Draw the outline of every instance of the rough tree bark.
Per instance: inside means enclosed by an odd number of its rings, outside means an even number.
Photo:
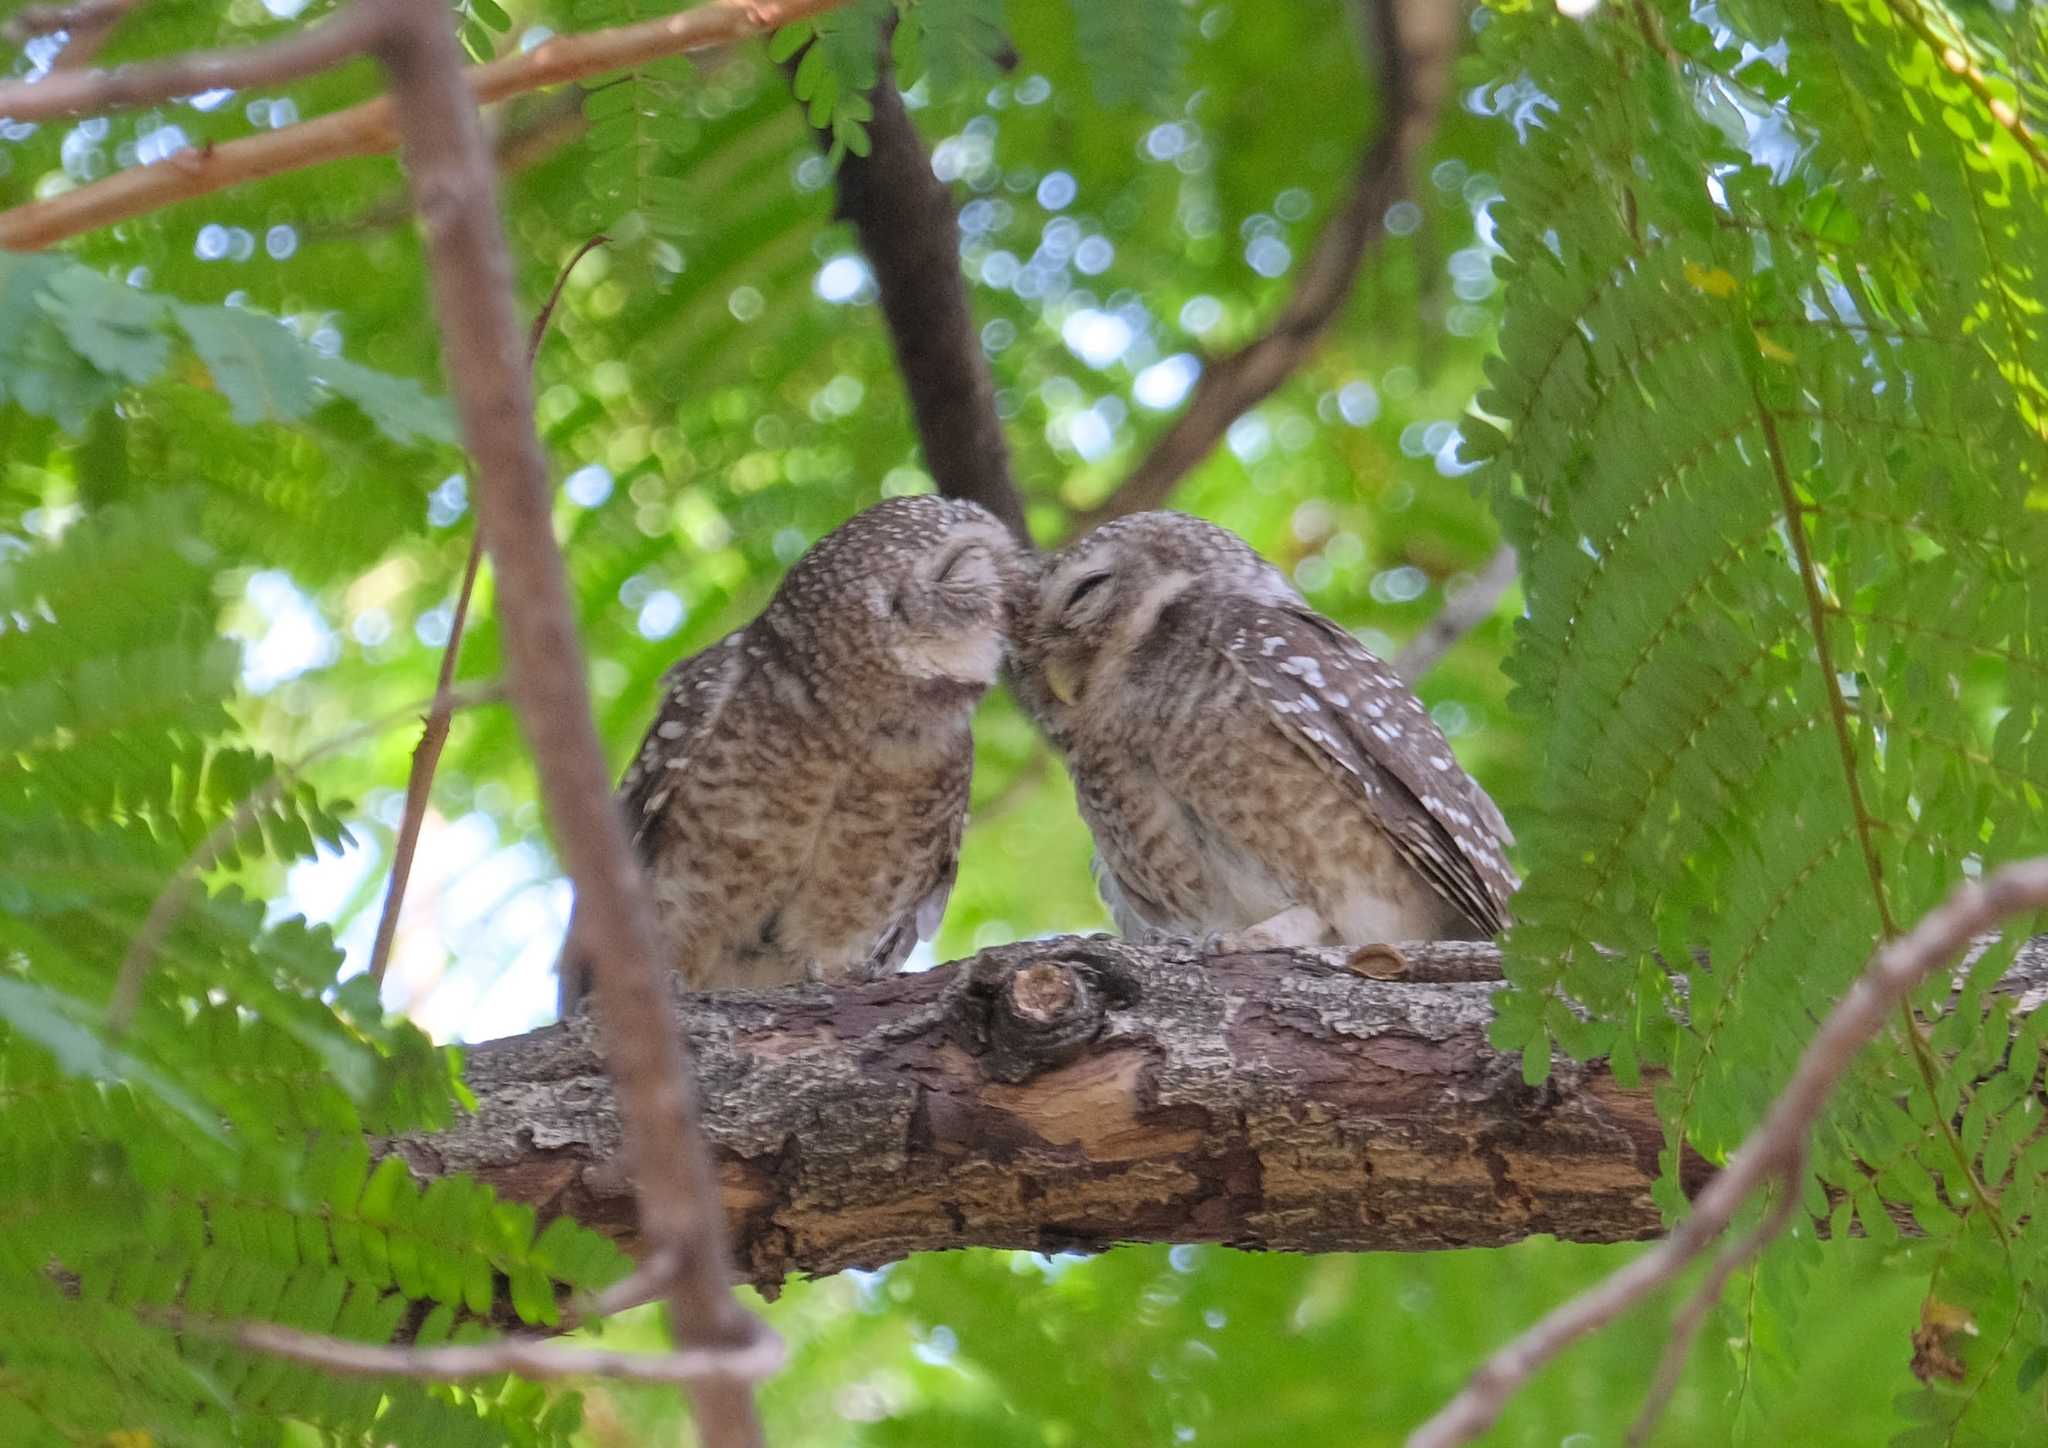
[[[1369,979],[1344,967],[1342,951],[1198,959],[1184,949],[1143,950],[1096,936],[1010,945],[929,973],[836,988],[682,997],[677,1013],[701,1072],[705,1111],[742,1276],[770,1290],[788,1274],[874,1266],[917,1251],[966,1246],[1090,1251],[1128,1240],[1223,1243],[1277,1250],[1412,1250],[1504,1244],[1535,1234],[1604,1242],[1650,1238],[1662,1225],[1650,1196],[1663,1136],[1647,1089],[1623,1089],[1604,1066],[1556,1059],[1548,1083],[1526,1087],[1518,1060],[1486,1044],[1499,956],[1489,945],[1410,946],[1400,979]],[[630,1188],[615,1163],[619,1128],[591,1024],[581,1019],[473,1048],[467,1070],[480,1110],[448,1133],[393,1143],[422,1177],[465,1169],[548,1215],[567,1212],[635,1247]],[[2048,998],[2048,937],[2033,939],[2005,980],[2029,1011]],[[1683,1174],[1689,1191],[1708,1174],[1696,1158]]]

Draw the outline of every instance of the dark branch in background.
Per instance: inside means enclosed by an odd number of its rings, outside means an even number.
[[[397,134],[389,98],[381,96],[351,107],[275,130],[181,153],[160,165],[131,167],[62,194],[0,211],[0,248],[28,250],[45,247],[70,236],[248,182],[349,157],[386,153],[397,146]],[[530,50],[467,69],[462,73],[478,104],[633,67],[648,60],[730,44],[839,6],[845,0],[709,0],[690,9],[634,24],[551,38]]]
[[[511,292],[512,270],[499,216],[496,175],[447,11],[411,0],[358,0],[379,22],[376,55],[386,68],[407,172],[421,219],[447,369],[476,475],[479,526],[502,586],[497,602],[505,644],[508,686],[537,766],[540,791],[580,902],[581,945],[592,963],[608,1068],[621,1102],[623,1159],[636,1184],[641,1232],[673,1270],[667,1285],[668,1321],[678,1349],[708,1348],[743,1357],[759,1350],[767,1329],[739,1306],[729,1290],[727,1236],[686,1053],[668,1018],[651,908],[616,808],[591,709],[566,569],[553,535],[552,498]],[[762,1437],[750,1391],[736,1366],[693,1390],[700,1440],[711,1448],[754,1448]]]
[[[1408,190],[1410,162],[1434,130],[1457,48],[1461,7],[1452,0],[1362,0],[1376,57],[1380,122],[1357,165],[1349,195],[1324,226],[1285,306],[1266,332],[1237,351],[1206,363],[1188,404],[1132,472],[1101,503],[1074,519],[1073,536],[1112,519],[1161,506],[1184,476],[1203,461],[1236,420],[1277,390],[1306,360],[1350,295],[1367,250],[1383,236],[1386,210]]]
[[[108,1029],[117,1036],[125,1031],[139,1003],[144,980],[171,929],[188,906],[201,876],[221,862],[259,821],[264,811],[316,762],[393,727],[442,701],[438,693],[435,698],[351,729],[321,743],[290,764],[281,764],[272,776],[243,799],[233,814],[216,826],[189,855],[160,890],[121,963],[108,1012]],[[494,683],[448,693],[446,704],[449,711],[500,701],[504,691]]]
[[[1650,1293],[1666,1285],[1714,1244],[1754,1193],[1775,1182],[1788,1202],[1800,1197],[1811,1129],[1855,1058],[1901,1010],[1910,1012],[1904,1029],[1917,1032],[1909,1003],[1915,989],[1952,962],[1975,936],[2021,914],[2048,908],[2048,856],[2005,866],[1982,883],[1964,883],[1910,932],[1886,944],[1819,1027],[1764,1119],[1693,1203],[1693,1211],[1654,1249],[1543,1318],[1490,1359],[1453,1400],[1408,1438],[1408,1448],[1453,1448],[1486,1433],[1510,1399],[1536,1371],[1574,1341],[1610,1322]],[[1741,1245],[1734,1266],[1762,1249],[1793,1214],[1782,1204]],[[1676,1377],[1667,1360],[1636,1430],[1639,1436],[1652,1427]],[[1682,1308],[1672,1349],[1681,1353],[1706,1307],[1692,1302]],[[1716,1269],[1700,1290],[1717,1296],[1728,1271]]]
[[[1651,1239],[1663,1226],[1652,1192],[1665,1139],[1649,1082],[1626,1090],[1603,1065],[1557,1058],[1543,1087],[1526,1086],[1519,1058],[1488,1044],[1501,957],[1490,944],[1403,944],[1409,970],[1395,980],[1368,979],[1346,969],[1343,950],[1198,958],[1181,947],[1146,949],[1096,936],[1006,946],[931,972],[845,986],[682,996],[672,1012],[700,1065],[710,1135],[743,1276],[771,1292],[787,1275],[879,1266],[915,1252],[968,1246],[1090,1252],[1126,1241],[1213,1242],[1288,1251],[1420,1250],[1500,1245],[1541,1233],[1599,1243]],[[465,1076],[479,1109],[447,1132],[387,1142],[424,1179],[466,1170],[547,1218],[567,1213],[645,1259],[628,1186],[611,1165],[621,1128],[604,1076],[603,1036],[583,1018],[468,1049]],[[2048,994],[2048,936],[2026,943],[2000,989],[2031,1001]],[[1697,1192],[1712,1168],[1688,1154],[1681,1184]]]
[[[1518,560],[1513,546],[1503,543],[1480,572],[1444,602],[1436,615],[1403,646],[1391,664],[1398,675],[1411,684],[1434,666],[1471,631],[1489,618],[1516,578]]]
[[[876,281],[882,311],[909,397],[928,468],[940,493],[977,502],[1001,519],[1022,542],[1030,543],[1021,499],[1012,477],[1007,443],[995,409],[993,379],[970,312],[960,258],[957,214],[947,187],[935,177],[927,151],[896,89],[887,41],[881,45],[880,78],[869,98],[875,113],[868,125],[869,155],[844,154],[838,171],[837,215],[852,224]]]
[[[412,759],[400,826],[394,843],[393,861],[368,967],[370,978],[381,986],[388,963],[435,772],[449,732],[455,694],[454,679],[471,599],[482,559],[483,539],[480,527],[474,531],[451,617],[450,630],[439,668],[435,693]],[[582,257],[610,239],[600,234],[585,241],[560,270],[549,295],[533,319],[527,338],[526,365],[530,376],[550,320],[569,277]]]
[[[300,33],[263,44],[209,52],[195,52],[163,61],[119,66],[111,70],[55,70],[38,80],[0,82],[0,115],[18,121],[39,121],[150,106],[209,90],[274,86],[291,82],[361,55],[371,35],[371,16],[356,5]]]

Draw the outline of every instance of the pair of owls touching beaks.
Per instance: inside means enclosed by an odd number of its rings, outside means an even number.
[[[833,531],[796,563],[758,619],[668,672],[658,715],[620,787],[630,831],[652,887],[665,957],[693,988],[759,987],[891,972],[938,927],[954,878],[969,795],[972,711],[1007,659],[1010,687],[1066,761],[1095,842],[1097,883],[1120,932],[1136,938],[1191,937],[1220,948],[1488,937],[1503,927],[1516,879],[1502,852],[1511,835],[1494,802],[1456,763],[1439,728],[1396,675],[1340,627],[1310,609],[1279,572],[1228,531],[1190,516],[1160,511],[1118,519],[1052,555],[1029,554],[987,510],[968,502],[919,495],[880,502]],[[564,1013],[583,994],[582,972],[564,960]]]

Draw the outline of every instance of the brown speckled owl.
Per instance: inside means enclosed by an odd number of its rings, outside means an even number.
[[[860,513],[816,544],[789,572],[763,614],[742,629],[668,671],[657,718],[622,781],[620,796],[637,852],[650,878],[665,957],[693,989],[743,988],[886,973],[899,967],[917,940],[935,934],[954,877],[972,770],[970,716],[1002,663],[1007,602],[1019,569],[1017,544],[993,516],[974,503],[919,496],[887,500]],[[571,950],[560,971],[564,1015],[584,995],[586,970]]]
[[[1197,937],[1214,950],[1487,937],[1503,929],[1516,879],[1502,852],[1512,838],[1496,805],[1456,762],[1443,734],[1398,676],[1343,629],[1311,609],[1278,571],[1227,530],[1187,515],[1154,511],[1113,521],[1043,561],[1035,581],[1019,585],[1012,685],[1067,764],[1097,848],[1096,878],[1119,931],[1134,938]]]

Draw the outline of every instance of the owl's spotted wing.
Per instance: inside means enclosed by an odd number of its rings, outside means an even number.
[[[682,771],[714,729],[742,671],[741,634],[735,633],[719,644],[680,661],[666,673],[659,712],[622,779],[617,795],[636,855],[645,864],[653,862],[664,846],[670,818],[665,808]],[[568,940],[557,964],[559,1013],[566,1019],[581,1002],[589,988],[589,964],[575,945],[575,919],[572,911]]]
[[[631,764],[626,768],[617,794],[637,856],[649,863],[661,854],[670,817],[666,807],[681,776],[713,732],[745,666],[741,633],[734,633],[720,643],[678,662],[666,673],[659,710]]]
[[[1334,779],[1353,791],[1409,864],[1479,927],[1494,934],[1507,926],[1507,904],[1518,882],[1502,851],[1513,838],[1496,805],[1457,763],[1442,732],[1398,675],[1338,625],[1304,607],[1274,606],[1247,599],[1218,599],[1212,637],[1266,703],[1275,722]]]

